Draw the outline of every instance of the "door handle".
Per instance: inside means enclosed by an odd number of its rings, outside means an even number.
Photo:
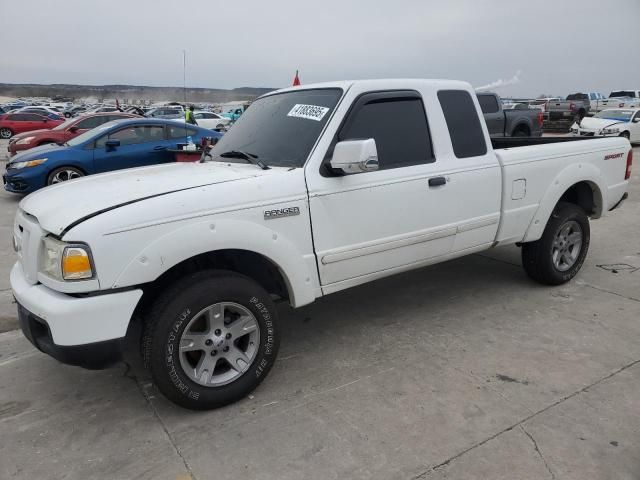
[[[435,177],[429,178],[428,183],[430,188],[431,187],[442,186],[446,184],[446,178],[442,176],[438,177]]]
[[[165,150],[168,148],[165,146],[157,146],[152,150],[157,151]]]

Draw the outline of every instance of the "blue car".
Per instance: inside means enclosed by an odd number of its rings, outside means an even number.
[[[170,162],[174,161],[174,153],[170,151],[185,143],[190,136],[194,144],[199,144],[203,137],[218,138],[222,134],[207,129],[170,120],[140,119],[111,121],[82,134],[61,145],[46,145],[30,149],[18,154],[12,158],[3,177],[5,190],[16,193],[29,193],[49,185],[88,175],[122,169]]]

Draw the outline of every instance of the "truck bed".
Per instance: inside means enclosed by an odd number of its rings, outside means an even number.
[[[630,147],[626,140],[618,137],[609,138],[597,137],[546,137],[544,138],[492,138],[491,140],[502,169],[503,177],[503,199],[502,204],[503,214],[499,232],[496,239],[498,243],[537,239],[531,234],[537,229],[542,229],[550,212],[545,212],[541,216],[539,209],[545,197],[556,188],[558,197],[567,189],[567,179],[572,177],[590,180],[594,189],[597,183],[603,189],[597,193],[592,217],[597,218],[620,200],[626,189],[625,175],[626,159]],[[546,207],[555,205],[557,201],[555,197]],[[569,142],[589,142],[577,144],[569,144]],[[523,240],[522,232],[528,232]]]
[[[492,137],[491,142],[494,150],[501,149],[539,145],[561,143],[577,141],[594,140],[602,137]]]

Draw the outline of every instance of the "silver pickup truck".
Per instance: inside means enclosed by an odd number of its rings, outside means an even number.
[[[509,137],[513,136],[528,137],[538,137],[542,135],[542,130],[543,116],[541,110],[535,109],[520,109],[506,110],[503,108],[502,101],[497,94],[489,92],[476,93],[478,100],[491,137]]]

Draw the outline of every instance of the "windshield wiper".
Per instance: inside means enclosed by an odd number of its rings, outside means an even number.
[[[218,157],[227,158],[237,158],[247,160],[248,162],[258,166],[264,170],[270,169],[270,167],[260,160],[258,160],[258,155],[253,154],[241,151],[232,150],[234,151],[229,151],[221,153]]]

